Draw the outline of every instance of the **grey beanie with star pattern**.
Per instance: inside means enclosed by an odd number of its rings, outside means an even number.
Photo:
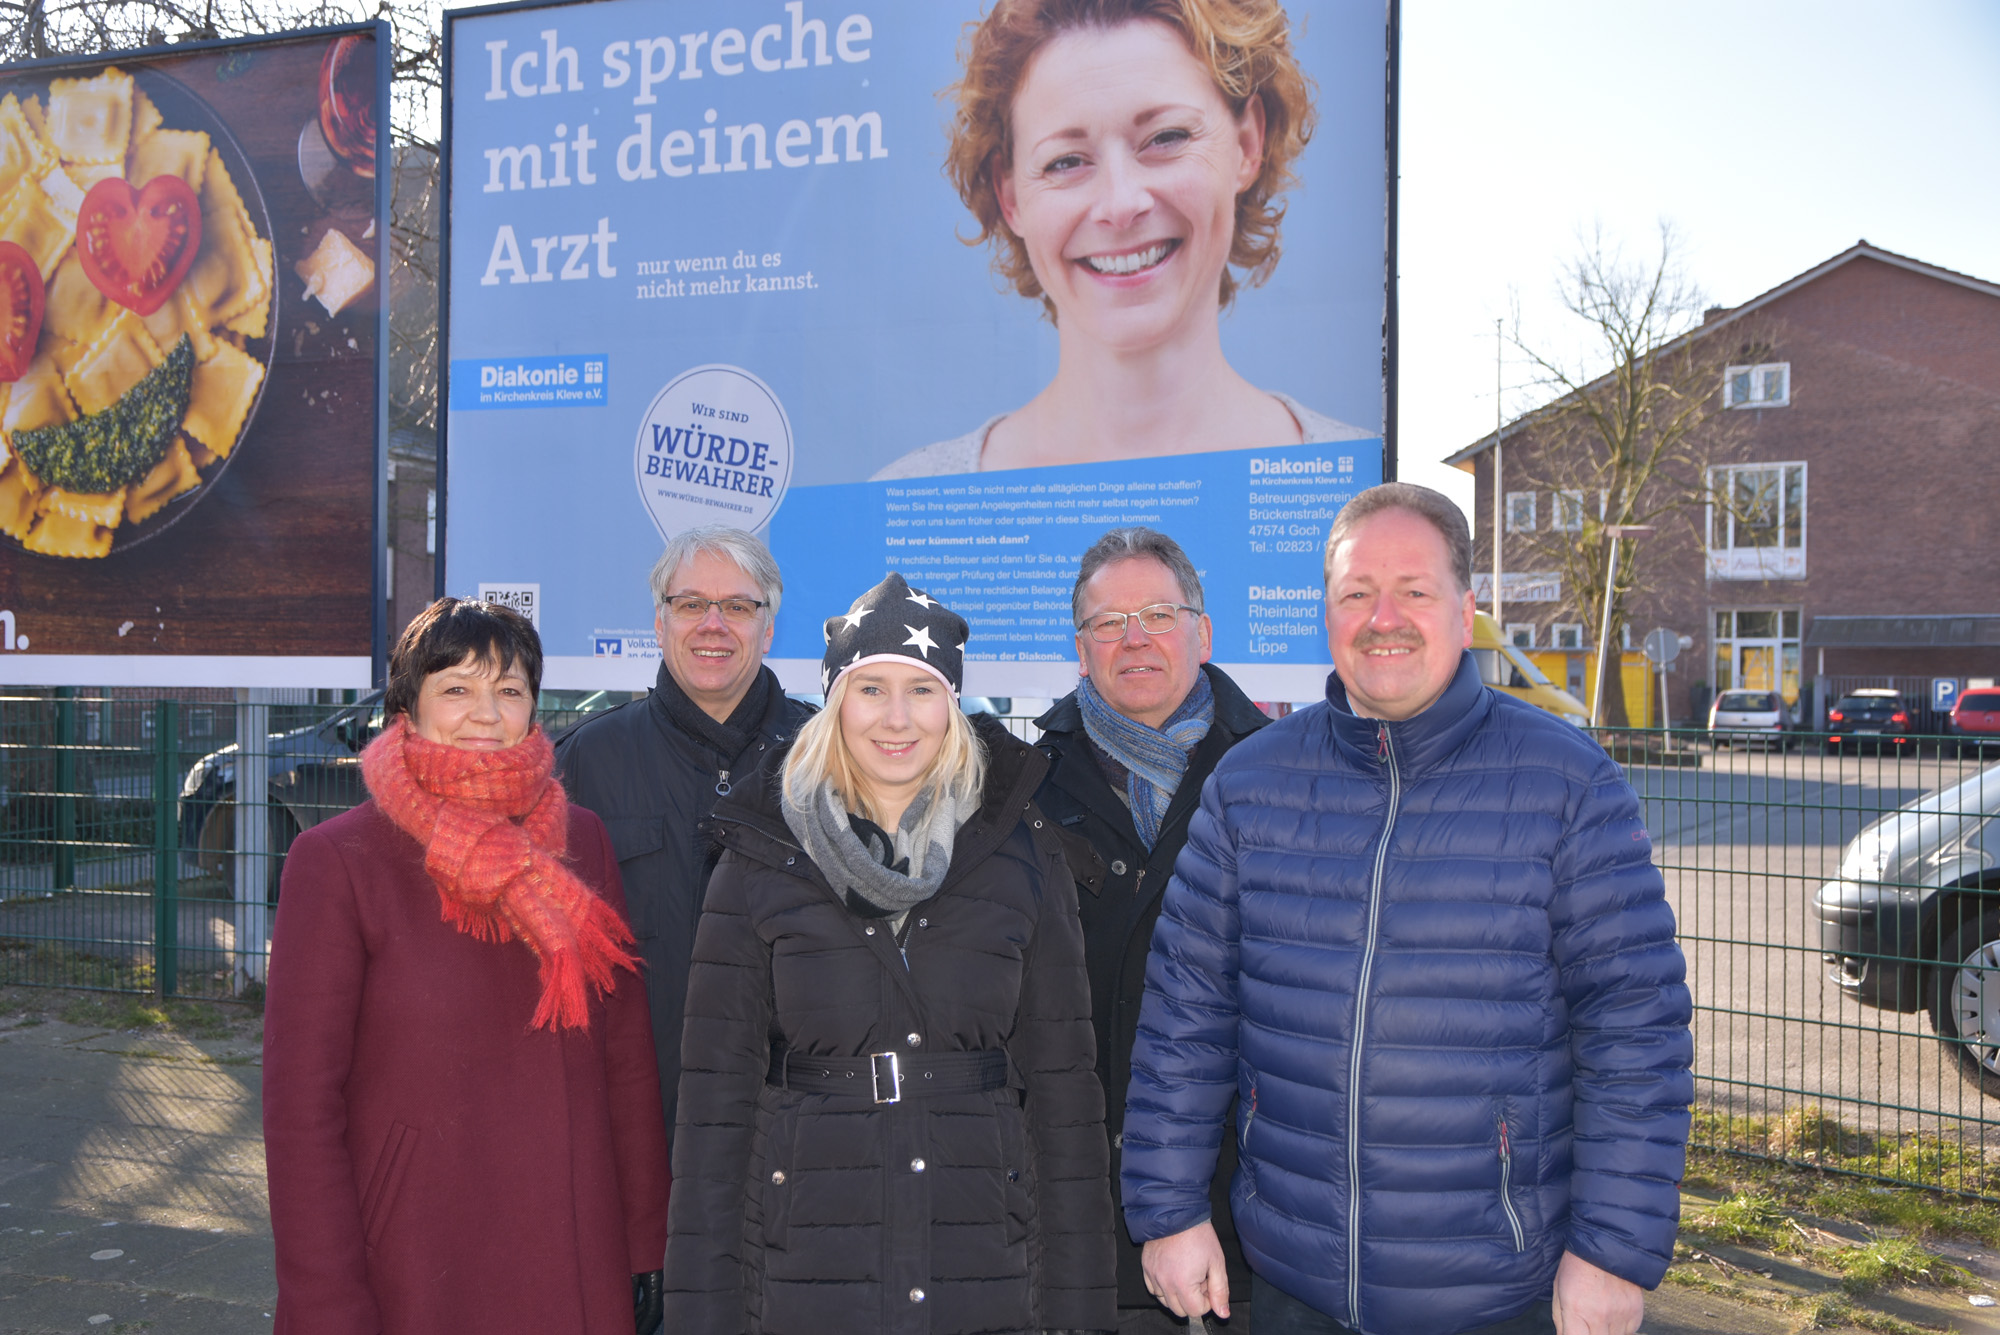
[[[841,674],[864,664],[888,661],[907,661],[933,674],[958,696],[963,678],[963,655],[969,632],[967,621],[921,590],[912,588],[900,573],[891,573],[879,584],[856,600],[847,614],[830,618],[823,625],[827,645],[822,668],[823,691],[829,693]]]

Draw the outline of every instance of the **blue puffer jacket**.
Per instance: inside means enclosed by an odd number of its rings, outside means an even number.
[[[1359,1331],[1443,1335],[1505,1320],[1547,1296],[1563,1250],[1650,1289],[1671,1259],[1692,1092],[1689,996],[1672,916],[1632,789],[1602,749],[1573,727],[1482,685],[1469,653],[1441,699],[1414,719],[1386,724],[1352,714],[1336,677],[1326,700],[1242,741],[1208,780],[1153,941],[1124,1126],[1123,1203],[1134,1240],[1163,1238],[1202,1222],[1227,1102],[1240,1092],[1234,1220],[1253,1268],[1279,1287]]]

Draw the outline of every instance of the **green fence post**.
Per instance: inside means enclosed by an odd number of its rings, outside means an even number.
[[[55,687],[55,817],[52,890],[72,888],[75,882],[76,800],[76,752],[75,686]]]
[[[154,832],[155,985],[161,999],[175,995],[177,988],[179,824],[178,819],[178,702],[169,698],[156,701],[154,772],[153,776]]]

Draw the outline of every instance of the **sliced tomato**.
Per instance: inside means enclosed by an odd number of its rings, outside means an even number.
[[[142,316],[155,312],[181,283],[200,248],[202,222],[198,198],[185,181],[175,175],[156,176],[136,192],[124,178],[108,178],[95,184],[86,195],[78,215],[77,244],[79,259],[87,276],[103,295]]]
[[[12,383],[24,374],[34,356],[43,322],[45,309],[45,287],[37,263],[18,243],[0,240],[0,382]]]

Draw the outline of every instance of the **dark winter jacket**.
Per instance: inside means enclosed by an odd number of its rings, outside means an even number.
[[[1205,780],[1225,751],[1270,721],[1221,670],[1205,665],[1214,696],[1214,723],[1194,749],[1150,855],[1139,839],[1129,809],[1109,784],[1086,733],[1075,694],[1062,698],[1035,723],[1044,731],[1038,745],[1051,761],[1035,801],[1061,834],[1076,881],[1091,989],[1099,1076],[1105,1086],[1113,1188],[1118,1179],[1123,1110],[1151,940],[1161,901]],[[1212,1216],[1228,1262],[1231,1299],[1249,1300],[1249,1274],[1229,1216],[1228,1193],[1236,1155],[1226,1143],[1211,1194]],[[1145,1287],[1138,1244],[1121,1237],[1118,1248],[1119,1305],[1154,1309],[1158,1304]]]
[[[1641,1286],[1656,1287],[1672,1257],[1690,1102],[1690,1003],[1671,913],[1632,788],[1589,735],[1482,685],[1469,652],[1440,700],[1412,720],[1384,723],[1353,714],[1335,677],[1325,702],[1275,723],[1225,756],[1206,787],[1155,933],[1124,1126],[1123,1201],[1133,1236],[1146,1240],[1176,1233],[1204,1217],[1220,1122],[1231,1095],[1240,1095],[1234,1219],[1251,1263],[1267,1280],[1358,1331],[1448,1334],[1507,1319],[1546,1297],[1563,1250]]]
[[[768,666],[760,671],[769,679],[768,706],[746,751],[730,757],[672,723],[664,694],[678,690],[663,663],[656,686],[646,697],[579,722],[554,739],[558,771],[573,802],[594,812],[604,821],[617,856],[632,924],[643,959],[666,1123],[671,1132],[679,1073],[680,1038],[690,956],[715,851],[697,828],[731,786],[749,775],[771,748],[788,741],[814,709],[785,696]]]
[[[851,914],[795,841],[782,816],[776,790],[780,755],[758,781],[719,804],[712,823],[723,846],[697,939],[683,1046],[684,1071],[673,1163],[682,1171],[671,1204],[666,1329],[685,1335],[854,1335],[1107,1329],[1115,1325],[1106,1147],[1073,885],[1057,839],[1031,800],[1046,761],[986,719],[980,732],[993,758],[980,810],[960,829],[941,891],[906,916],[900,949],[887,923]],[[854,1094],[808,1093],[774,1084],[774,1046],[798,1072],[818,1057],[1004,1052],[1001,1087],[876,1103],[866,1087]]]

